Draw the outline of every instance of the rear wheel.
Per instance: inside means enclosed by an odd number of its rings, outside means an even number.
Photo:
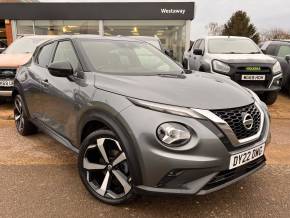
[[[278,92],[267,92],[262,96],[262,100],[268,105],[270,105],[274,104],[278,97]]]
[[[132,199],[135,195],[133,191],[131,175],[129,171],[127,156],[122,148],[122,144],[116,135],[116,134],[109,130],[97,130],[92,133],[86,138],[82,144],[78,160],[79,174],[84,185],[91,194],[98,199],[103,202],[114,205],[124,203]]]
[[[14,99],[14,116],[16,128],[19,133],[24,136],[32,134],[36,132],[37,132],[37,128],[28,120],[25,110],[24,106],[23,101],[20,95],[16,95],[16,96]]]

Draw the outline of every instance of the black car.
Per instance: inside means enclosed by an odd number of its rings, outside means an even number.
[[[0,53],[2,53],[7,47],[7,45],[5,41],[0,39]]]
[[[281,66],[283,74],[282,87],[283,90],[287,91],[290,96],[290,40],[273,40],[271,41],[267,41],[263,43],[260,45],[263,52],[264,53],[271,56],[275,57],[279,62]]]
[[[270,125],[267,107],[251,90],[242,87],[221,75],[198,72],[185,71],[174,61],[159,50],[145,42],[125,37],[80,36],[64,36],[46,42],[37,48],[31,60],[19,69],[16,76],[13,94],[14,102],[14,116],[17,130],[22,135],[34,134],[39,128],[79,154],[78,159],[79,173],[82,181],[91,194],[100,200],[112,204],[118,204],[133,198],[138,193],[181,194],[185,195],[206,194],[225,187],[261,169],[265,164],[264,151],[270,139]]]

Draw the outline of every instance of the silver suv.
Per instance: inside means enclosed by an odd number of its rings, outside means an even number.
[[[13,93],[15,106],[14,113],[16,128],[21,135],[30,135],[40,129],[53,137],[77,153],[79,171],[82,182],[91,194],[100,200],[112,204],[118,204],[131,199],[138,193],[148,192],[163,194],[205,194],[225,187],[249,175],[265,165],[264,149],[269,140],[269,118],[267,108],[252,91],[243,88],[236,83],[218,74],[185,71],[169,57],[149,44],[132,38],[89,36],[77,35],[79,36],[63,36],[45,43],[37,48],[30,62],[20,68],[17,73]]]
[[[264,55],[260,49],[251,39],[243,37],[223,36],[210,36],[204,38],[198,39],[194,44],[191,49],[184,53],[183,62],[183,66],[187,69],[213,73],[218,73],[229,77],[241,85],[246,87],[257,93],[266,104],[272,104],[277,100],[278,93],[281,88],[282,76],[282,72],[281,67],[278,61],[270,56]]]

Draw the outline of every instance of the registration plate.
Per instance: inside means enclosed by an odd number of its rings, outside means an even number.
[[[0,87],[12,87],[14,85],[14,81],[12,80],[0,80]]]
[[[242,80],[251,80],[260,81],[264,81],[266,77],[264,76],[266,75],[242,75]]]
[[[230,160],[230,164],[229,169],[231,169],[236,168],[254,160],[264,155],[265,145],[266,144],[261,144],[263,145],[258,146],[240,153],[236,154],[231,156]]]

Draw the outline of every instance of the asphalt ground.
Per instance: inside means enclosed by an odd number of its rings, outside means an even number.
[[[224,189],[208,195],[202,196],[172,197],[154,197],[144,196],[129,204],[120,206],[109,206],[96,200],[86,191],[79,178],[76,165],[76,155],[53,139],[41,133],[27,137],[23,137],[17,134],[14,124],[11,104],[0,105],[0,218],[11,217],[252,217],[290,217],[290,98],[281,94],[277,103],[270,107],[272,118],[272,141],[266,150],[267,164],[263,169],[247,178]]]

